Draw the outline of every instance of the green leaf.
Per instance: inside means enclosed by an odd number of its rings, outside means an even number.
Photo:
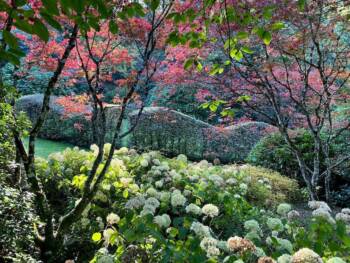
[[[79,14],[80,14],[84,11],[85,5],[85,1],[83,0],[73,0],[73,1],[71,0],[71,3],[70,3],[74,10]]]
[[[40,37],[43,41],[48,42],[49,38],[49,32],[45,25],[38,19],[36,19],[33,25],[33,33]]]
[[[3,60],[7,61],[15,65],[20,65],[20,61],[19,58],[11,53],[3,51],[0,51],[0,61]]]
[[[222,117],[229,117],[233,118],[234,116],[234,111],[231,109],[226,109],[222,110],[220,114],[221,114]]]
[[[250,47],[244,46],[241,48],[242,52],[243,52],[247,54],[252,54],[255,52],[249,48]]]
[[[238,32],[237,34],[237,38],[242,40],[243,39],[247,39],[249,35],[247,32]]]
[[[125,199],[128,198],[129,194],[128,189],[125,189],[123,192],[123,196]]]
[[[150,5],[149,5],[152,11],[155,11],[158,7],[160,3],[160,0],[151,0],[150,3]]]
[[[95,242],[99,242],[101,240],[102,236],[102,234],[98,232],[94,233],[92,236],[92,240]]]
[[[41,12],[41,15],[49,25],[56,29],[60,31],[62,30],[62,28],[59,22],[58,22],[51,16],[43,12]]]
[[[10,32],[5,30],[1,33],[3,33],[3,36],[6,43],[12,48],[16,48],[18,47],[18,43],[17,38]]]
[[[108,15],[108,11],[106,5],[105,5],[103,0],[97,0],[96,2],[99,13],[103,16],[102,17],[106,18]]]
[[[42,0],[42,2],[46,10],[49,14],[56,15],[58,16],[59,14],[59,10],[57,6],[57,1],[55,0]]]
[[[218,107],[217,105],[213,104],[212,103],[209,107],[210,111],[215,112],[217,111]]]
[[[302,12],[305,8],[306,2],[306,0],[298,0],[298,7]]]
[[[112,34],[117,34],[119,30],[118,26],[115,22],[111,20],[109,23],[109,28]]]
[[[24,6],[27,2],[24,0],[15,0],[15,6],[18,7]]]
[[[251,100],[251,97],[247,95],[243,95],[239,97],[238,97],[236,101],[239,102],[247,102]]]
[[[202,66],[201,62],[197,61],[197,67],[196,67],[199,72],[201,72],[203,69],[203,64]]]
[[[262,39],[265,44],[265,45],[269,45],[270,44],[272,40],[272,36],[270,32],[266,31],[265,30],[262,36]]]
[[[278,22],[274,23],[271,27],[271,29],[276,31],[284,28],[285,26],[283,22]]]
[[[269,7],[265,7],[263,11],[263,17],[268,20],[272,18],[273,13],[274,9],[274,7],[268,6]]]
[[[17,19],[15,23],[14,24],[17,28],[29,34],[32,34],[33,33],[33,29],[32,25],[30,25],[27,21],[23,20]]]
[[[184,68],[185,70],[189,70],[192,66],[194,62],[193,58],[189,58],[191,59],[187,59],[184,64]]]
[[[241,50],[233,49],[230,51],[230,55],[232,59],[233,58],[238,61],[239,61],[243,58],[243,54]]]

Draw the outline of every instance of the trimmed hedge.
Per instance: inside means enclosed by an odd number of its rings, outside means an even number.
[[[259,140],[275,128],[263,122],[249,122],[225,128],[219,128],[174,110],[162,107],[146,107],[144,111],[137,123],[136,127],[131,134],[119,142],[119,146],[127,146],[142,150],[157,150],[161,151],[169,156],[174,156],[182,153],[187,155],[190,159],[195,160],[206,159],[210,161],[219,161],[223,163],[243,162],[251,150]],[[88,146],[93,144],[91,133],[91,122],[85,117],[86,113],[70,115],[69,117],[65,116],[63,108],[55,103],[56,97],[52,97],[50,105],[50,112],[41,131],[40,136],[44,138],[55,140],[62,140],[80,146]],[[35,121],[40,112],[43,95],[37,94],[22,97],[16,104],[17,110],[26,112],[32,122]],[[118,115],[119,107],[114,105],[110,105],[107,111],[107,130],[106,141],[110,142],[112,138],[112,132]],[[129,110],[123,122],[122,130],[124,131],[136,124],[138,112],[138,110],[132,111]],[[80,129],[75,128],[77,123]]]

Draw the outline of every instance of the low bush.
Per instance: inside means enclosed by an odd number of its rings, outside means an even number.
[[[248,189],[247,196],[248,200],[252,202],[269,206],[275,206],[280,203],[287,202],[298,202],[303,200],[302,192],[296,180],[283,176],[279,173],[270,169],[263,168],[250,165],[244,165],[239,168],[241,173],[251,178],[251,182]]]
[[[31,193],[25,191],[21,191],[7,184],[4,179],[9,176],[0,171],[0,262],[2,258],[5,262],[35,262],[34,259],[38,251],[36,251],[34,241],[34,225],[36,222]]]
[[[298,211],[291,211],[291,206],[286,203],[277,206],[277,202],[293,201],[298,191],[296,182],[270,170],[246,165],[241,166],[229,165],[213,165],[205,161],[195,163],[188,161],[186,156],[182,155],[172,159],[166,158],[155,151],[139,154],[135,151],[122,148],[115,152],[111,166],[94,199],[66,237],[61,253],[63,260],[71,259],[80,262],[108,262],[270,262],[275,259],[282,263],[294,256],[298,258],[311,251],[297,250],[307,247],[313,250],[312,255],[328,260],[334,257],[340,257],[348,261],[350,245],[346,225],[350,212],[345,210],[334,219],[325,203],[322,211],[315,209],[313,220],[302,219]],[[92,146],[90,152],[76,148],[50,155],[48,159],[37,159],[38,176],[44,178],[44,187],[51,190],[49,198],[56,219],[79,199],[87,174],[98,151],[97,147]],[[309,222],[304,228],[305,221]]]

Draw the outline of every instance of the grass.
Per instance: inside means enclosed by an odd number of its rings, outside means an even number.
[[[36,143],[36,156],[45,158],[52,153],[57,152],[63,151],[65,149],[69,147],[70,148],[74,147],[74,145],[64,142],[55,141],[37,138]],[[25,145],[27,148],[28,146],[28,138],[26,138],[24,139]]]

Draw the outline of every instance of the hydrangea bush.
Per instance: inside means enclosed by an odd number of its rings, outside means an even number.
[[[195,163],[189,162],[184,154],[170,160],[157,152],[139,154],[134,150],[122,148],[116,151],[110,168],[97,193],[92,204],[84,211],[83,216],[75,225],[71,238],[80,240],[74,249],[82,248],[83,243],[93,254],[91,262],[259,262],[294,262],[340,262],[349,260],[350,240],[347,226],[350,213],[346,209],[335,216],[326,203],[310,203],[313,218],[305,222],[289,203],[297,193],[297,187],[287,190],[275,181],[284,181],[287,186],[295,184],[291,179],[287,179],[271,171],[250,166],[213,165],[205,161]],[[98,151],[98,147],[92,146],[90,151],[76,149],[68,149],[62,153],[51,155],[48,160],[38,159],[39,174],[47,178],[45,187],[50,187],[60,193],[60,203],[67,202],[73,206],[80,195],[88,171]],[[77,254],[72,249],[67,255],[77,260]],[[57,203],[57,215],[62,211]]]

